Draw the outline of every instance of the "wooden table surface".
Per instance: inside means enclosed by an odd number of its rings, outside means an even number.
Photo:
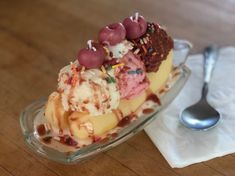
[[[111,1],[107,0],[68,0],[64,1],[54,0],[37,0],[33,1],[27,0],[0,0],[0,104],[0,176],[51,176],[104,175],[110,176],[115,175],[151,175],[156,176],[160,175],[175,176],[187,175],[194,176],[214,176],[235,175],[235,155],[229,155],[180,169],[172,169],[145,133],[141,132],[126,142],[105,153],[100,154],[87,162],[75,165],[64,165],[49,161],[36,155],[27,148],[23,140],[19,123],[19,114],[22,109],[33,101],[46,96],[56,88],[57,73],[59,69],[73,60],[78,49],[85,45],[87,40],[96,37],[98,30],[106,24],[117,21],[138,11],[150,21],[155,21],[167,26],[168,32],[174,37],[188,39],[194,43],[193,53],[200,52],[205,45],[215,42],[221,46],[234,45],[235,39],[235,0],[164,0],[147,0],[143,1],[137,0],[128,1],[124,0]]]

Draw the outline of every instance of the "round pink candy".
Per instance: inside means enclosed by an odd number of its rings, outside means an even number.
[[[126,32],[125,28],[122,23],[115,23],[104,27],[100,30],[98,37],[100,43],[105,44],[111,45],[115,45],[119,43],[124,40],[126,36]]]
[[[104,62],[105,52],[103,48],[100,44],[96,43],[92,43],[92,46],[96,49],[85,48],[81,49],[78,53],[77,58],[80,64],[80,65],[85,66],[85,67],[90,69],[94,68],[98,68],[102,66],[103,62]]]
[[[138,16],[138,19],[135,19],[135,16],[131,16],[131,17],[124,19],[123,24],[125,26],[126,30],[126,37],[129,39],[135,39],[140,37],[144,34],[146,33],[147,27],[147,23],[143,16]]]

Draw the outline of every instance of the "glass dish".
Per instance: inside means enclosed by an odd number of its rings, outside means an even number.
[[[159,112],[169,105],[180,91],[184,85],[188,78],[190,74],[190,70],[184,64],[187,58],[188,53],[192,45],[189,41],[174,39],[174,57],[173,55],[174,62],[174,66],[177,66],[178,73],[174,80],[172,81],[170,89],[168,90],[160,97],[161,105],[155,107],[153,112],[150,113],[150,114],[139,117],[128,125],[124,127],[114,135],[109,136],[106,140],[102,140],[84,147],[73,152],[60,152],[41,143],[37,137],[34,126],[34,120],[37,115],[44,107],[47,99],[43,99],[36,101],[27,107],[23,110],[20,116],[20,124],[22,129],[23,135],[27,145],[35,152],[40,155],[52,160],[62,163],[66,164],[70,164],[79,162],[89,158],[101,152],[103,152],[125,141],[143,129],[157,117]]]

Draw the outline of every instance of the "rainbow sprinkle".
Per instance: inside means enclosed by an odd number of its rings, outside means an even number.
[[[147,53],[147,51],[144,45],[142,45],[142,49],[144,50],[144,53]]]
[[[116,82],[115,78],[108,74],[107,73],[106,81],[109,83],[116,83]]]
[[[137,70],[130,70],[126,73],[131,74],[142,74],[143,72],[143,70],[139,69],[135,69]]]
[[[113,69],[118,67],[126,65],[124,63],[120,63],[112,66]]]
[[[105,75],[107,72],[104,66],[102,64],[101,69],[101,70]]]
[[[107,47],[103,47],[107,54],[109,54],[109,51]]]

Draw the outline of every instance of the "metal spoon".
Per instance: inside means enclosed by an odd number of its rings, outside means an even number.
[[[218,111],[217,111],[208,103],[206,98],[208,93],[208,85],[211,79],[215,64],[218,58],[218,48],[215,46],[209,46],[207,47],[206,47],[203,54],[204,56],[204,82],[202,90],[202,94],[201,98],[199,102],[185,109],[182,113],[180,117],[182,124],[189,128],[196,130],[205,130],[213,127],[217,124],[220,119],[221,116]]]

